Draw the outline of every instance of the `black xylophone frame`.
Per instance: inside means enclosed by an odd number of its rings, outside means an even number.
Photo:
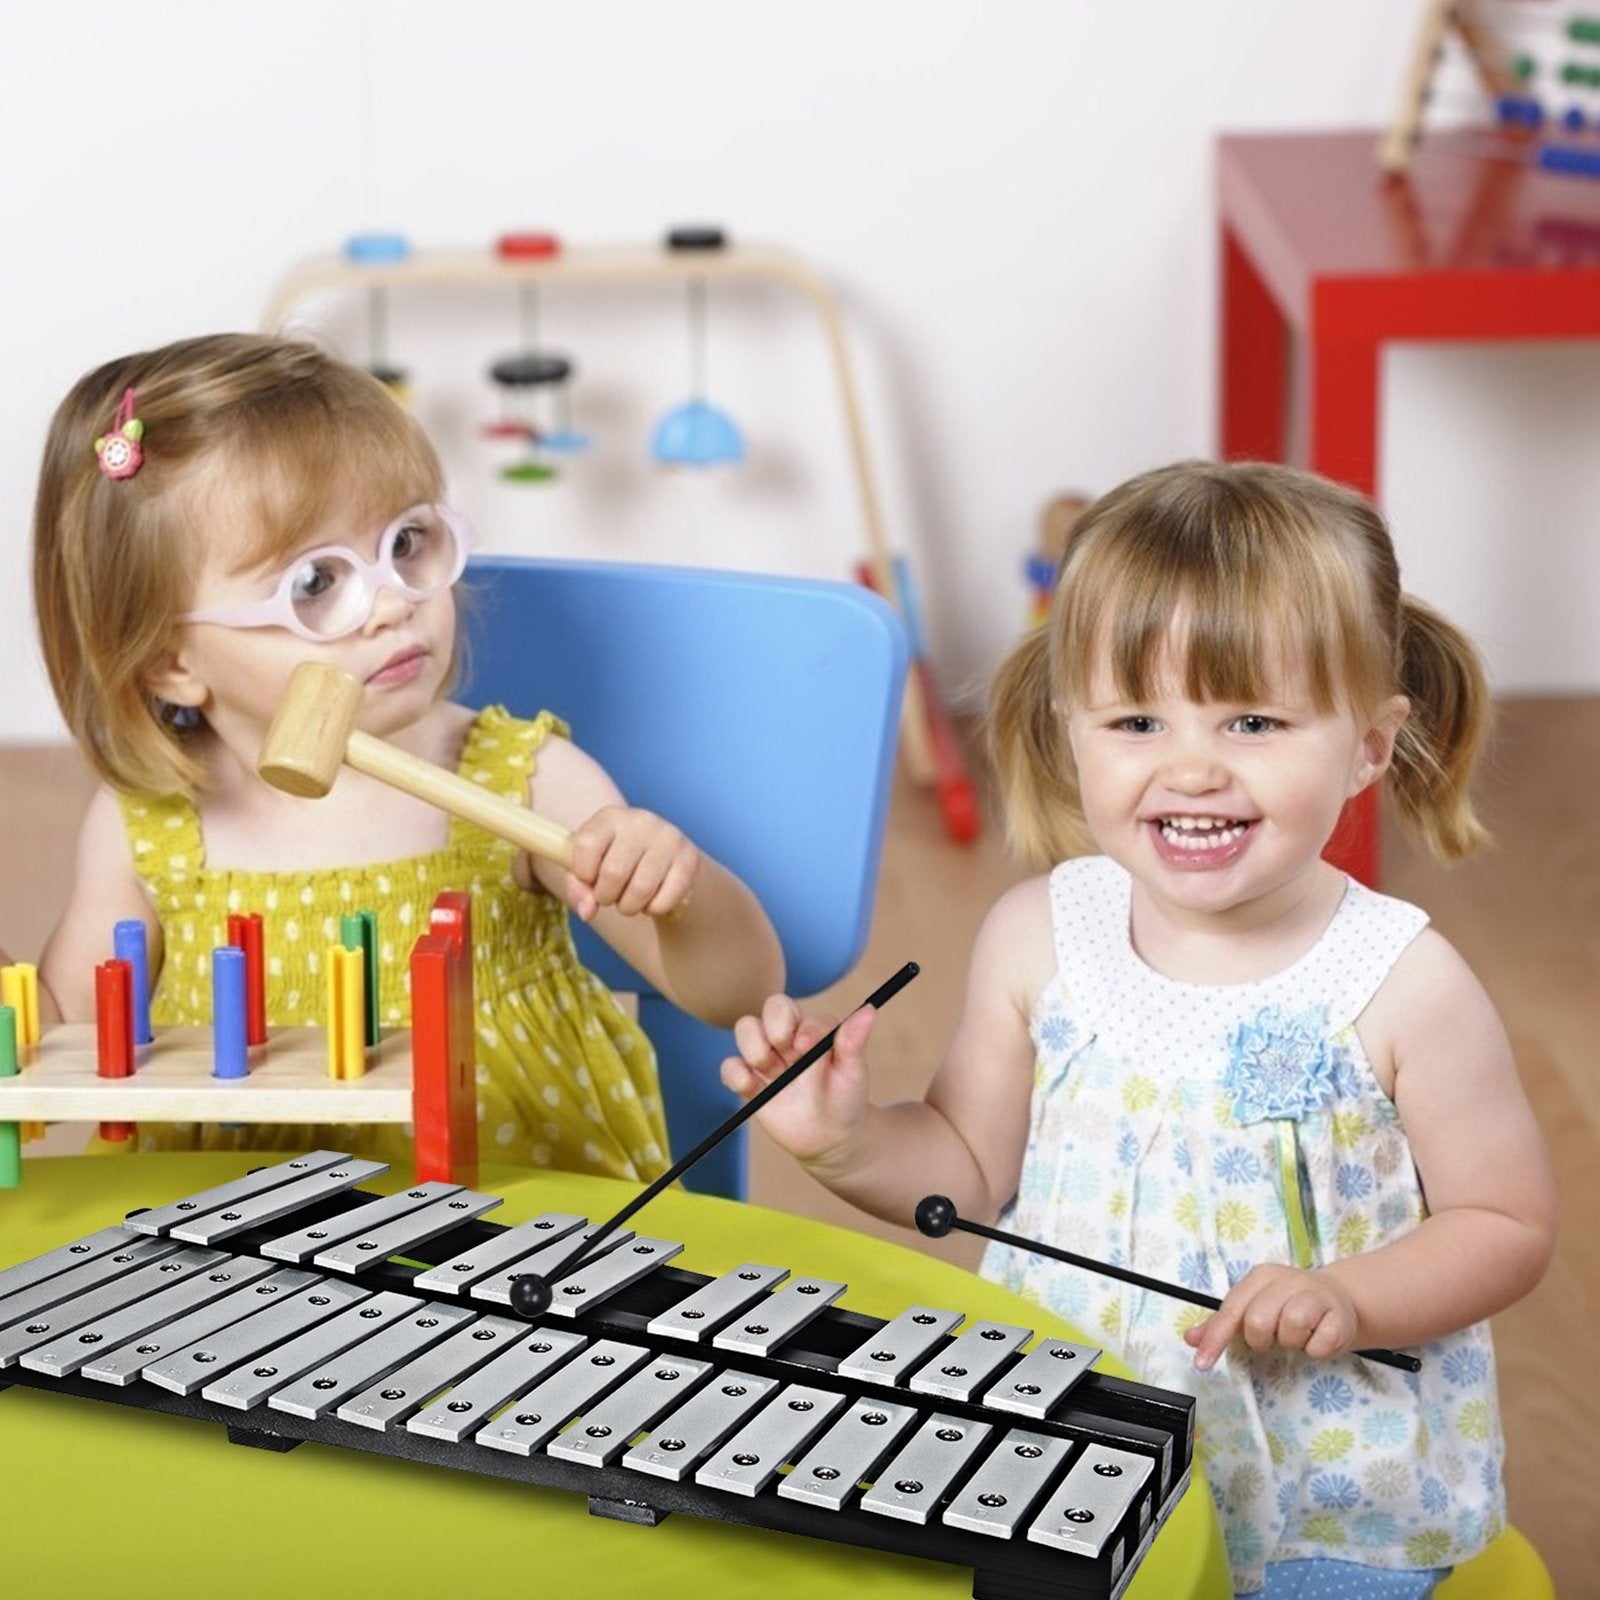
[[[217,1423],[236,1444],[284,1453],[305,1440],[581,1493],[595,1515],[653,1527],[674,1511],[731,1523],[751,1525],[971,1567],[975,1600],[1114,1600],[1191,1479],[1195,1404],[1189,1396],[1090,1371],[1046,1419],[1006,1417],[980,1404],[927,1396],[930,1408],[976,1419],[1025,1424],[1029,1429],[1142,1454],[1155,1461],[1154,1512],[1133,1550],[1125,1538],[1114,1539],[1098,1559],[1068,1554],[1020,1538],[998,1539],[942,1524],[912,1524],[854,1509],[827,1510],[765,1492],[752,1498],[609,1466],[583,1465],[536,1452],[527,1457],[433,1440],[399,1426],[380,1433],[330,1416],[310,1420],[260,1407],[245,1423],[239,1410],[143,1382],[120,1388],[75,1376],[58,1378],[13,1366],[0,1375],[0,1390],[12,1384]],[[834,1305],[768,1356],[723,1353],[730,1364],[782,1380],[836,1388],[856,1398],[873,1390],[835,1373],[838,1362],[886,1322]],[[711,1280],[702,1274],[665,1266],[560,1325],[564,1330],[661,1347],[675,1343],[647,1330],[647,1322]],[[412,1280],[430,1267],[481,1246],[507,1229],[477,1220],[409,1250],[412,1265],[392,1260],[360,1272],[362,1287],[414,1293]],[[381,1197],[352,1189],[295,1213],[308,1226]],[[284,1229],[280,1221],[228,1239],[226,1249],[247,1256]],[[435,1297],[442,1303],[468,1304],[471,1294]],[[884,1398],[907,1399],[905,1391],[884,1389]]]

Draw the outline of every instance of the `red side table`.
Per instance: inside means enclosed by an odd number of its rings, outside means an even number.
[[[1229,459],[1286,460],[1291,413],[1303,422],[1305,465],[1377,498],[1379,487],[1380,350],[1386,340],[1600,339],[1600,181],[1542,173],[1481,133],[1462,131],[1425,136],[1408,175],[1386,175],[1377,168],[1375,132],[1226,137],[1219,142],[1219,215],[1222,254],[1220,454]],[[1329,851],[1330,858],[1368,884],[1379,877],[1378,803],[1370,792],[1351,805]]]

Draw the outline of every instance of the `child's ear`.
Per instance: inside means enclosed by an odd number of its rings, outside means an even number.
[[[153,667],[144,675],[143,686],[152,697],[173,706],[201,708],[209,697],[208,687],[190,667],[179,649],[173,648],[163,652]]]
[[[1361,748],[1349,791],[1352,796],[1365,789],[1379,778],[1390,767],[1398,734],[1410,712],[1410,702],[1405,696],[1394,695],[1380,707],[1362,736]]]

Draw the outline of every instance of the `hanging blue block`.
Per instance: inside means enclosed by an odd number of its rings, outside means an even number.
[[[345,241],[344,252],[346,259],[354,263],[372,265],[400,263],[407,259],[411,253],[408,239],[400,233],[372,232],[353,235]]]
[[[745,454],[744,443],[737,427],[725,412],[703,400],[691,400],[671,410],[657,427],[652,443],[652,457],[662,465],[699,467],[742,462]]]

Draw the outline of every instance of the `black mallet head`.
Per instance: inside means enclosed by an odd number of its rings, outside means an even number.
[[[552,1301],[552,1291],[548,1281],[536,1274],[523,1274],[513,1278],[509,1288],[509,1301],[513,1313],[527,1321],[535,1320],[547,1311]]]
[[[958,1216],[954,1204],[948,1197],[941,1195],[928,1195],[917,1205],[914,1215],[916,1226],[924,1235],[935,1238],[944,1237],[951,1232]]]

